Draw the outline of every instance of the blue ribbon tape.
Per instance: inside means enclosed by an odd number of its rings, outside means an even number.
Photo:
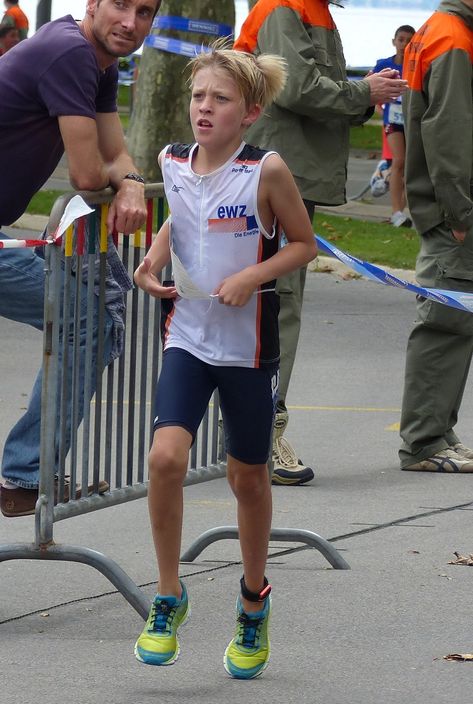
[[[154,29],[162,29],[178,31],[185,31],[216,36],[228,36],[233,34],[233,28],[228,25],[205,20],[190,19],[177,16],[158,16],[154,19],[153,26]]]
[[[164,51],[176,54],[190,58],[194,58],[198,54],[209,50],[206,46],[169,38],[156,35],[149,35],[145,40],[145,45]]]
[[[321,237],[317,235],[316,239],[320,252],[333,256],[346,265],[358,273],[378,283],[404,289],[430,300],[467,312],[473,312],[473,293],[466,293],[449,290],[432,288],[425,288],[418,285],[412,284],[389,273],[383,269],[371,263],[359,259],[339,249]]]

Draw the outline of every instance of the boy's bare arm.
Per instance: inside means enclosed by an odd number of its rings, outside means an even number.
[[[137,285],[152,296],[158,298],[175,298],[177,294],[175,287],[168,287],[162,286],[157,274],[159,274],[170,260],[169,237],[169,224],[167,220],[161,227],[144,259],[134,273],[134,280]]]
[[[271,231],[273,221],[276,217],[284,232],[289,243],[281,249],[272,257],[266,261],[246,268],[240,272],[225,279],[215,293],[218,293],[220,302],[230,305],[245,305],[255,290],[261,285],[265,283],[297,269],[311,261],[318,253],[310,220],[291,173],[282,159],[277,155],[271,155],[264,161],[258,193],[258,210],[267,231]]]

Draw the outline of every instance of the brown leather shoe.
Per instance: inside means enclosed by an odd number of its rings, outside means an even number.
[[[6,489],[1,485],[0,492],[0,511],[6,517],[15,517],[33,515],[35,511],[35,505],[38,498],[38,488],[28,489],[18,487],[14,489]],[[103,494],[109,490],[109,485],[105,480],[100,480],[98,484],[98,493]],[[64,489],[64,503],[69,502],[70,492],[70,482],[66,478]],[[58,487],[58,481],[56,478],[54,490],[55,499],[54,504],[58,503],[57,493]],[[88,487],[88,495],[94,494],[94,487],[92,483]],[[77,486],[75,499],[81,498],[81,490]]]

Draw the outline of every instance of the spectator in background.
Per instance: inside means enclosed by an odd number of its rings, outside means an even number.
[[[392,157],[389,184],[392,208],[391,224],[396,227],[411,227],[412,221],[404,212],[406,201],[404,182],[405,145],[404,124],[401,96],[396,101],[385,103],[383,110],[383,127]],[[386,68],[396,69],[401,75],[405,48],[415,34],[415,29],[409,25],[402,25],[396,31],[392,43],[396,50],[395,55],[377,61],[372,72],[377,73]]]
[[[4,3],[6,10],[0,24],[16,28],[18,32],[20,40],[26,39],[28,34],[29,24],[27,16],[20,8],[17,0],[4,0]]]
[[[22,214],[31,198],[53,173],[62,156],[66,152],[71,183],[77,190],[97,190],[110,186],[117,192],[108,211],[107,232],[133,233],[145,222],[144,179],[138,174],[127,148],[116,105],[118,71],[117,60],[125,51],[133,52],[141,45],[161,4],[161,0],[129,0],[125,3],[114,0],[87,0],[85,19],[79,22],[69,15],[43,25],[38,32],[0,60],[0,239],[9,240],[1,227],[10,225]],[[2,474],[5,480],[0,489],[0,510],[6,518],[34,514],[39,480],[42,371],[37,377],[27,409],[9,433],[3,447]],[[44,261],[31,249],[0,249],[0,316],[42,329],[44,302]],[[104,326],[104,365],[121,352],[121,344],[115,333],[123,296],[132,285],[110,241],[107,259],[107,288],[110,293]],[[80,335],[79,372],[81,386],[85,371],[87,312],[86,308],[87,286],[83,282],[78,301]],[[72,406],[68,404],[65,416],[68,430],[73,421]],[[91,365],[94,370],[97,347],[95,335]],[[78,422],[82,419],[84,399],[81,395]],[[98,298],[95,305],[94,326],[98,319]],[[67,483],[64,498],[69,499],[71,486]],[[98,487],[99,492],[109,487],[101,481]],[[91,383],[95,392],[96,374]],[[67,429],[67,442],[72,437]]]
[[[0,26],[0,57],[20,41],[18,31],[15,27],[7,26]]]
[[[336,206],[346,202],[345,186],[349,147],[349,129],[351,124],[361,124],[372,115],[374,105],[390,101],[403,93],[407,84],[400,77],[397,70],[388,69],[382,73],[370,75],[359,81],[348,81],[340,36],[329,10],[329,0],[259,0],[249,14],[235,43],[235,49],[257,54],[266,53],[279,55],[287,60],[289,79],[283,91],[248,131],[248,142],[263,148],[276,150],[289,166],[312,221],[316,204]],[[283,434],[288,422],[286,398],[298,344],[306,270],[306,266],[278,279],[277,288],[280,299],[279,327],[280,335],[280,372],[279,395],[273,434],[273,483],[285,485],[303,484],[314,478],[313,470],[303,464]]]

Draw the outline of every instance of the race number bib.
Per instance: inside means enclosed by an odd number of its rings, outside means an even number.
[[[388,120],[389,124],[404,126],[404,122],[402,109],[402,105],[399,103],[392,103],[389,105],[388,116]]]

